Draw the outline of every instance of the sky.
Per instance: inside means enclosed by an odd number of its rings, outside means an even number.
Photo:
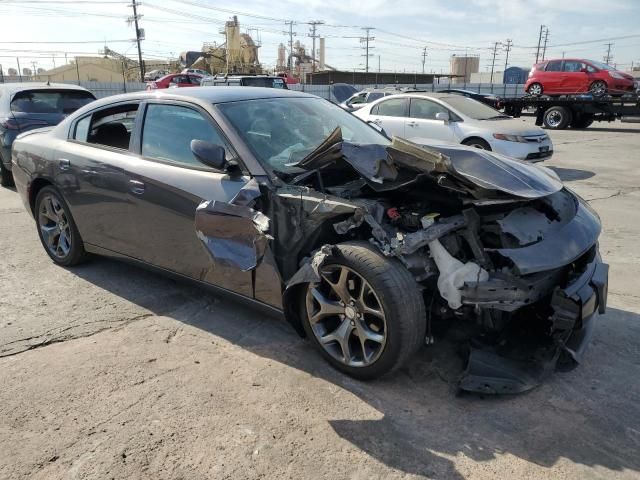
[[[243,30],[262,43],[259,53],[261,64],[271,68],[275,65],[278,44],[288,42],[288,20],[293,21],[294,38],[310,48],[309,21],[323,21],[317,32],[326,38],[326,63],[338,69],[363,71],[365,62],[361,39],[366,34],[362,27],[371,27],[369,70],[417,72],[422,72],[423,48],[427,47],[425,72],[447,73],[450,55],[479,54],[481,72],[491,68],[494,42],[501,42],[497,49],[496,71],[503,71],[506,53],[504,47],[508,39],[513,42],[508,61],[509,66],[529,67],[534,63],[540,28],[543,24],[549,29],[546,58],[575,57],[602,61],[611,42],[611,63],[624,70],[640,64],[640,0],[425,0],[303,0],[247,0],[243,2],[216,0],[139,0],[138,12],[146,37],[142,44],[143,56],[150,59],[175,58],[181,51],[201,49],[203,42],[225,42],[220,29],[235,12]],[[15,56],[20,57],[21,67],[50,68],[78,55],[96,55],[104,45],[133,58],[137,57],[134,29],[126,20],[132,15],[131,0],[0,0],[0,62],[5,72],[16,65]]]

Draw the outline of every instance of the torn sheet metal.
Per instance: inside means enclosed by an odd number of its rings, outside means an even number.
[[[466,219],[461,215],[456,215],[442,219],[425,229],[422,229],[415,232],[404,235],[402,239],[395,250],[397,254],[404,255],[410,254],[425,246],[429,243],[453,231],[457,230],[466,226]]]
[[[255,199],[261,196],[261,194],[257,180],[255,178],[251,178],[238,192],[229,203],[233,205],[243,206],[247,206],[251,207],[255,203]]]
[[[377,183],[383,183],[383,181],[393,181],[397,178],[398,172],[388,152],[387,147],[378,144],[368,145],[361,145],[346,143],[342,143],[342,153],[346,162],[350,164],[358,173],[367,179]]]
[[[512,211],[502,219],[497,221],[501,228],[502,232],[511,235],[523,246],[536,242],[542,239],[552,223],[543,213],[531,207],[523,207]]]
[[[213,201],[203,201],[196,210],[195,223],[197,237],[201,240],[216,263],[237,268],[244,272],[255,268],[261,260],[267,247],[269,237],[266,233],[269,229],[269,219],[263,214],[248,207]]]

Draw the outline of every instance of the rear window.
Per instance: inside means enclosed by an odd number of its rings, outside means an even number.
[[[16,94],[11,102],[11,111],[18,113],[47,113],[68,114],[72,113],[81,107],[96,99],[90,92],[82,91],[54,91],[50,90],[44,91],[32,91],[23,91]]]
[[[244,78],[242,82],[244,86],[262,87],[273,88],[278,88],[283,89],[287,88],[284,79],[280,78],[273,78],[257,77],[253,78],[249,77],[250,78]]]

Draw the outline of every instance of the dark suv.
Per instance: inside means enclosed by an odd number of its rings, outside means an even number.
[[[288,89],[285,79],[278,76],[256,75],[231,75],[227,76],[223,75],[215,75],[217,76],[205,77],[201,82],[201,86],[241,86],[262,87],[271,88]]]
[[[12,144],[17,135],[23,132],[37,128],[56,125],[68,115],[88,103],[95,100],[95,96],[87,90],[79,86],[63,84],[27,83],[14,83],[0,84],[0,182],[2,186],[13,186],[13,178],[11,172],[11,150]]]

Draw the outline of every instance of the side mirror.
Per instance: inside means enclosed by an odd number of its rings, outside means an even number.
[[[435,118],[437,120],[441,120],[447,123],[450,121],[450,117],[448,113],[446,112],[437,112]]]
[[[225,156],[225,150],[222,146],[205,141],[196,139],[193,139],[190,144],[190,147],[193,154],[200,162],[217,170],[224,171],[228,163]]]

